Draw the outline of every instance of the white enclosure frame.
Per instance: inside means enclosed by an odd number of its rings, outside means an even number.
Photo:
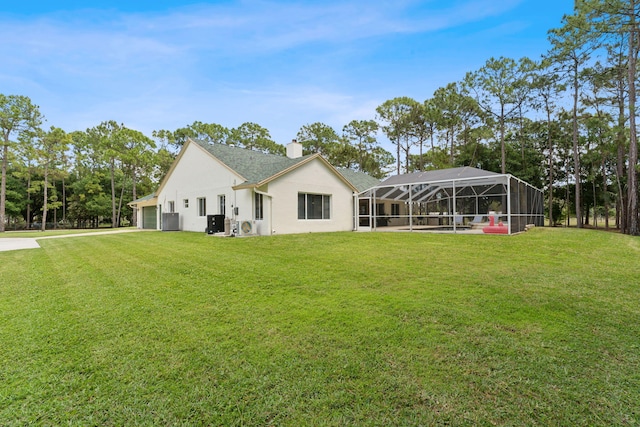
[[[356,224],[358,230],[376,230],[380,227],[394,226],[409,231],[444,228],[457,232],[469,230],[472,224],[489,222],[490,215],[508,227],[508,234],[524,231],[526,226],[530,224],[544,226],[544,207],[543,192],[527,183],[509,174],[500,174],[467,167],[438,171],[434,171],[394,176],[376,186],[357,195],[358,205]],[[387,208],[395,212],[390,216]]]

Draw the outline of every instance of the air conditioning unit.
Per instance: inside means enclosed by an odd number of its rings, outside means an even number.
[[[162,231],[180,231],[179,224],[179,213],[162,213]]]
[[[242,236],[254,235],[257,233],[255,220],[243,220],[238,222],[238,233]]]

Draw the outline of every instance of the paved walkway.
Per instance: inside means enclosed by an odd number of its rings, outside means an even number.
[[[40,247],[35,238],[0,238],[0,251],[9,251],[14,250],[27,249],[40,248]]]
[[[143,230],[127,228],[128,229],[118,229],[99,232],[94,232],[71,234],[38,237],[36,238],[28,238],[12,237],[0,238],[0,252],[6,251],[41,248],[37,241],[44,239],[65,238],[72,237],[93,236],[98,235],[113,234],[142,231]]]

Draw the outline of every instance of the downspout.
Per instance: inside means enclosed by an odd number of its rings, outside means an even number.
[[[269,225],[268,231],[268,235],[272,235],[273,231],[272,226],[272,205],[273,195],[270,194],[259,190],[256,188],[254,188],[254,192],[269,198],[270,199],[269,206],[268,227]]]

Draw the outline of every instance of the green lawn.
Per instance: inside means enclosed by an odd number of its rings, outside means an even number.
[[[454,235],[394,233],[343,233],[224,239],[197,233],[138,233],[42,240],[42,249],[0,252],[0,425],[106,425],[337,426],[496,425],[618,426],[640,425],[640,238],[587,230],[538,228],[517,236]]]

